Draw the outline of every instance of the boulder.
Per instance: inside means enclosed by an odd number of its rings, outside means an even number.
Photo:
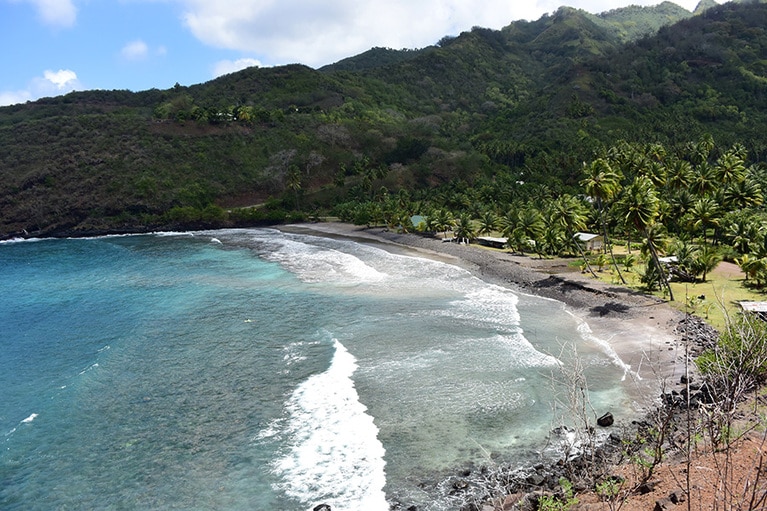
[[[670,493],[668,497],[671,502],[676,505],[682,503],[686,501],[686,496],[685,492],[681,489],[676,489]]]
[[[613,413],[607,412],[602,416],[597,419],[597,424],[601,427],[608,427],[613,425],[614,423],[614,418],[612,414]]]

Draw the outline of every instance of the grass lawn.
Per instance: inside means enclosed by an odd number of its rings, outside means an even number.
[[[737,265],[727,262],[722,262],[712,272],[708,274],[706,282],[685,283],[681,282],[672,282],[671,286],[675,301],[668,303],[682,312],[691,313],[704,319],[715,328],[720,329],[724,327],[727,316],[737,313],[740,309],[736,302],[743,301],[767,301],[767,293],[746,287],[744,275]],[[627,287],[642,290],[640,276],[644,271],[643,264],[638,264],[628,272],[621,268],[622,273],[627,283]],[[622,285],[615,269],[606,265],[601,272],[594,268],[600,280],[615,284]],[[664,291],[657,291],[652,294],[668,300]]]
[[[733,315],[740,311],[738,301],[762,301],[767,300],[767,295],[763,292],[749,288],[744,285],[745,279],[739,268],[732,263],[722,262],[707,277],[707,282],[686,283],[674,282],[670,283],[676,300],[671,305],[682,311],[694,313],[704,319],[717,329],[724,328],[726,315]]]

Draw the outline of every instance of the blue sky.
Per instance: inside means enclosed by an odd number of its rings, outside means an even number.
[[[655,5],[657,0],[235,0],[0,0],[0,36],[4,50],[0,55],[0,106],[86,89],[127,89],[135,91],[201,83],[220,75],[252,65],[269,66],[296,63],[319,67],[362,52],[374,46],[397,48],[420,48],[434,43],[445,35],[455,35],[474,26],[498,29],[517,19],[535,19],[565,4],[595,13],[628,5]],[[676,0],[678,4],[689,10],[694,9],[698,0]]]

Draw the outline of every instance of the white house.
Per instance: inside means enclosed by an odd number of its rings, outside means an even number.
[[[574,236],[584,247],[588,251],[597,251],[602,249],[604,245],[603,241],[603,237],[597,234],[580,232],[576,232]]]

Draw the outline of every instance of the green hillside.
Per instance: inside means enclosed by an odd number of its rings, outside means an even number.
[[[127,91],[84,91],[0,109],[0,238],[23,233],[45,235],[273,223],[331,211],[352,201],[388,195],[449,196],[451,191],[473,189],[476,196],[520,194],[511,184],[522,181],[557,193],[577,186],[582,166],[621,140],[679,146],[709,133],[723,147],[742,142],[753,163],[765,161],[767,148],[763,140],[767,94],[767,6],[763,3],[732,3],[690,13],[667,1],[655,7],[631,7],[596,15],[565,7],[538,20],[515,22],[498,31],[477,27],[419,50],[374,49],[318,70],[299,65],[247,69],[198,85],[134,93]]]

